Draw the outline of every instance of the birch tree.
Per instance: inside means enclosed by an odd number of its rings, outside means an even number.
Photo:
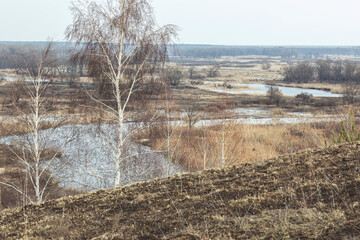
[[[88,73],[95,82],[97,92],[90,97],[96,102],[99,110],[104,112],[103,116],[107,116],[116,125],[114,143],[108,141],[114,164],[114,186],[120,186],[122,174],[121,166],[124,159],[124,148],[125,141],[129,136],[124,134],[126,115],[132,100],[132,96],[144,86],[149,87],[150,80],[156,78],[167,57],[167,47],[176,33],[176,27],[172,25],[158,27],[155,22],[152,8],[147,0],[118,0],[96,1],[78,0],[73,2],[71,10],[73,15],[73,23],[66,30],[67,39],[78,44],[83,49],[72,57],[82,59],[82,63],[86,64]]]
[[[17,90],[22,92],[21,96],[22,100],[13,101],[13,105],[12,114],[16,113],[11,119],[12,123],[17,126],[18,131],[14,131],[25,135],[19,136],[9,132],[10,137],[8,138],[9,148],[13,154],[14,160],[21,169],[23,169],[25,177],[25,188],[16,184],[0,180],[0,184],[12,189],[23,196],[25,202],[41,202],[45,200],[49,186],[54,185],[53,176],[48,168],[52,163],[60,154],[61,149],[48,147],[48,138],[51,133],[56,127],[56,125],[61,125],[60,121],[54,123],[52,129],[45,134],[41,132],[48,123],[45,119],[49,117],[48,112],[52,109],[54,102],[52,96],[48,92],[51,81],[49,78],[49,73],[54,60],[52,53],[52,45],[50,42],[44,50],[30,58],[23,58],[27,75],[26,79],[20,80],[17,84]],[[28,190],[28,185],[33,188]]]

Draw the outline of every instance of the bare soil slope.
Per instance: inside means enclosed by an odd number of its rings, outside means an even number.
[[[319,150],[310,150],[251,164],[246,164],[218,170],[211,170],[143,183],[127,187],[100,191],[78,196],[51,201],[38,205],[31,205],[21,209],[7,210],[0,213],[0,239],[18,239],[27,237],[29,239],[191,239],[360,239],[360,143],[353,143]]]

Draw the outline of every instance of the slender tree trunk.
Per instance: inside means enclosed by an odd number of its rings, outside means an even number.
[[[226,123],[223,123],[222,130],[221,146],[221,161],[222,167],[224,167],[226,163],[225,158],[225,126],[224,124]]]
[[[171,176],[170,175],[170,164],[172,160],[171,153],[171,144],[170,137],[171,139],[170,126],[170,120],[169,105],[167,91],[166,94],[166,107],[167,125],[167,159],[167,177]]]
[[[207,147],[206,138],[206,134],[204,131],[203,144],[203,170],[206,170],[207,154],[207,149],[206,151]]]
[[[34,187],[36,199],[37,202],[42,202],[42,199],[40,189],[40,171],[41,171],[40,167],[40,163],[39,134],[39,125],[40,121],[39,116],[39,110],[40,106],[39,101],[40,96],[39,95],[39,87],[37,86],[38,82],[36,82],[35,85],[35,95],[33,100],[34,102],[34,110],[33,119],[34,123],[33,128],[34,140],[33,138],[34,144],[33,155],[35,163],[34,162],[35,166],[34,168],[35,172],[35,180]]]
[[[118,123],[117,130],[117,146],[115,160],[115,187],[120,186],[121,182],[121,167],[123,151],[124,141],[123,137],[124,125],[124,112],[122,107],[121,98],[121,94],[119,84],[119,77],[115,82],[115,91],[117,103],[117,112],[118,116],[117,123]]]

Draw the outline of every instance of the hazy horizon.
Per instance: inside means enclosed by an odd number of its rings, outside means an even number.
[[[357,10],[360,6],[360,1],[350,0],[344,0],[340,2],[335,0],[274,0],[270,1],[262,0],[244,1],[234,0],[199,0],[195,1],[185,0],[153,0],[154,13],[160,25],[169,24],[174,24],[180,27],[178,44],[190,44],[236,46],[360,46],[360,25],[356,24],[360,15]],[[45,0],[3,0],[0,10],[0,41],[13,41],[17,42],[30,41],[46,41],[49,37],[57,41],[64,41],[64,30],[73,20],[69,9],[71,0],[52,0],[50,4]]]
[[[175,45],[197,46],[195,45],[207,47],[205,46],[232,47],[267,47],[271,48],[272,47],[277,48],[275,47],[294,48],[303,48],[301,47],[308,48],[352,48],[350,47],[360,48],[360,44],[358,45],[249,45],[251,44],[245,45],[236,45],[216,44],[196,43],[176,43]],[[25,44],[29,43],[30,44],[43,43],[47,43],[50,41],[46,40],[44,41],[38,40],[34,41],[28,40],[30,41],[1,41],[0,39],[0,43],[6,43]],[[71,42],[68,42],[64,40],[60,41],[53,41],[51,42],[56,43],[71,44]]]

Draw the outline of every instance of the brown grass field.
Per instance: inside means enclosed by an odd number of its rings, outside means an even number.
[[[214,169],[190,174],[180,175],[166,179],[160,179],[127,187],[100,191],[23,207],[11,210],[6,210],[0,213],[0,238],[5,239],[183,239],[357,239],[360,235],[360,176],[359,169],[360,143],[353,143],[317,150],[308,150],[263,161],[242,164],[222,169]]]
[[[193,127],[190,130],[188,126],[175,126],[170,129],[170,135],[167,135],[167,126],[156,126],[144,132],[139,133],[138,139],[149,138],[148,144],[154,149],[158,151],[163,151],[165,155],[170,156],[173,162],[180,165],[187,171],[195,171],[208,169],[222,167],[222,154],[224,154],[226,166],[247,162],[252,162],[275,157],[280,155],[293,153],[305,149],[322,147],[333,144],[332,132],[336,133],[340,133],[340,124],[336,122],[302,123],[298,124],[281,124],[253,125],[237,123],[225,122],[224,123],[205,127]],[[170,136],[170,149],[167,144],[168,136]]]

